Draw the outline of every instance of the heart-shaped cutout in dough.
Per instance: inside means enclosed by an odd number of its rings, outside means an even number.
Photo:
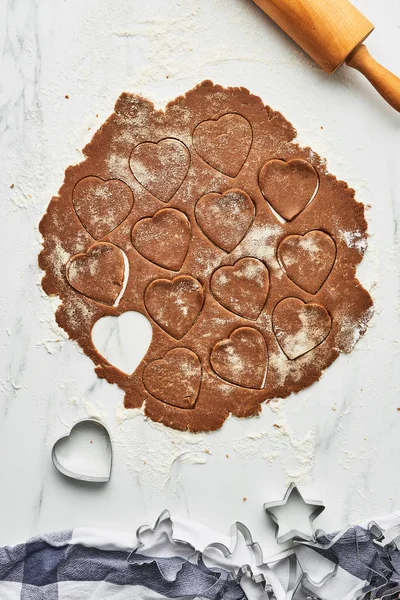
[[[114,179],[106,180],[93,176],[82,178],[75,186],[73,192],[73,203],[76,214],[84,227],[94,239],[101,239],[112,231],[123,222],[130,212],[133,205],[133,195],[129,186],[122,181]]]
[[[291,235],[285,238],[280,244],[278,250],[278,258],[286,273],[291,280],[297,285],[306,291],[311,294],[316,294],[328,278],[334,265],[336,257],[336,245],[331,236],[322,231],[317,230],[313,230],[303,235]]]
[[[186,146],[179,140],[172,138],[165,138],[157,142],[145,142],[141,143],[134,148],[131,154],[130,161],[130,167],[134,176],[141,185],[155,197],[164,202],[169,202],[184,181],[190,166],[190,153]]]
[[[262,334],[253,328],[247,327],[241,327],[232,332],[229,338],[219,341],[214,347],[211,354],[210,361],[214,370],[220,377],[226,381],[242,387],[254,389],[262,389],[265,385],[268,362],[268,353],[266,343]]]
[[[255,213],[255,207],[253,202],[245,191],[238,189],[230,189],[222,194],[216,193],[209,193],[201,197],[198,201],[195,207],[195,215],[198,225],[206,236],[218,247],[228,253],[232,251],[243,239],[250,228],[254,219]]]
[[[188,250],[190,237],[190,224],[188,219],[182,211],[170,208],[166,208],[160,210],[152,217],[142,219],[137,222],[133,228],[132,233],[132,242],[137,251],[148,260],[162,267],[175,271],[179,271],[183,264]]]
[[[145,356],[152,340],[152,327],[150,321],[142,314],[136,311],[127,311],[118,316],[106,316],[99,319],[93,326],[91,335],[93,343],[98,353],[102,356],[112,365],[128,375],[132,374]]]
[[[95,419],[86,419],[75,424],[68,435],[59,439],[53,446],[52,455],[53,462],[56,468],[64,475],[74,479],[97,483],[107,482],[110,480],[112,463],[112,450],[110,436],[108,431],[104,425]]]
[[[319,183],[317,172],[310,163],[302,159],[292,159],[288,161],[273,159],[266,162],[261,169],[259,176],[259,182],[260,188],[264,196],[272,208],[286,221],[292,221],[299,213],[303,211],[317,192]]]
[[[273,329],[278,342],[283,351],[291,361],[314,349],[326,339],[330,332],[332,324],[331,318],[327,310],[321,304],[313,303],[304,303],[302,300],[292,297],[281,300],[274,309],[272,317]]]
[[[125,273],[125,262],[122,250],[116,246],[107,242],[101,242],[93,245],[86,252],[75,255],[71,257],[66,266],[66,276],[68,281],[72,287],[82,294],[98,302],[113,306],[119,296],[123,286]]]
[[[215,169],[233,178],[237,177],[246,160],[250,150],[252,142],[252,128],[246,118],[239,114],[233,113],[227,113],[214,120],[207,120],[200,123],[193,132],[193,144],[196,151],[205,162]]]
[[[265,304],[269,289],[269,273],[267,267],[257,258],[246,257],[239,260],[232,266],[227,266],[221,267],[214,272],[211,279],[211,289],[214,296],[225,308],[245,318],[255,320],[258,318]]]
[[[156,322],[159,326],[176,339],[180,339],[190,330],[200,313],[202,309],[204,301],[204,290],[200,282],[191,276],[182,275],[176,277],[171,280],[165,279],[156,279],[150,283],[145,292],[145,305],[150,315]]]
[[[190,350],[185,348],[175,348],[166,353],[164,357],[149,363],[145,369],[143,376],[143,381],[144,385],[150,394],[161,401],[176,407],[184,409],[191,409],[195,406],[199,392],[202,372],[200,360],[196,354]]]

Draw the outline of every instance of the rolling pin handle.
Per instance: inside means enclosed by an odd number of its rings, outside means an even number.
[[[361,44],[354,50],[346,60],[347,65],[358,70],[366,77],[384,99],[396,110],[400,112],[400,79],[395,75],[378,63],[369,53],[365,45]]]

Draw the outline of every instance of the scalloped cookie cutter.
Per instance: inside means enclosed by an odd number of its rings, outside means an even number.
[[[113,453],[110,433],[107,428],[98,418],[86,418],[75,423],[68,434],[58,439],[54,444],[52,450],[52,461],[57,470],[65,476],[76,480],[94,483],[107,483],[111,477]],[[92,471],[86,467],[92,462]]]

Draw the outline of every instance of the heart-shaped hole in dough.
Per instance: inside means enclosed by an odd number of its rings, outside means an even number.
[[[127,311],[118,316],[106,316],[99,319],[94,325],[92,331],[92,341],[98,353],[106,359],[109,363],[128,375],[133,373],[144,357],[151,343],[152,337],[152,327],[149,320],[141,313],[134,311]]]

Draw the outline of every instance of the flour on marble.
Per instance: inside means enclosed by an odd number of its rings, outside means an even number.
[[[311,475],[314,463],[314,458],[316,443],[316,434],[311,428],[302,439],[296,436],[289,425],[283,407],[283,401],[271,400],[268,406],[276,416],[276,421],[267,429],[260,432],[252,432],[234,441],[233,448],[242,460],[247,460],[261,455],[266,462],[270,465],[278,461],[286,474],[289,482],[302,482],[307,480]]]
[[[117,425],[113,440],[118,450],[123,454],[125,463],[130,473],[138,475],[144,470],[150,478],[155,489],[161,490],[171,477],[171,473],[176,462],[189,465],[206,464],[209,455],[205,436],[172,430],[152,421],[144,416],[144,408],[136,409],[126,409],[120,404],[116,410],[116,417]],[[148,430],[145,435],[138,432],[143,432],[143,425],[151,428],[151,436]]]

